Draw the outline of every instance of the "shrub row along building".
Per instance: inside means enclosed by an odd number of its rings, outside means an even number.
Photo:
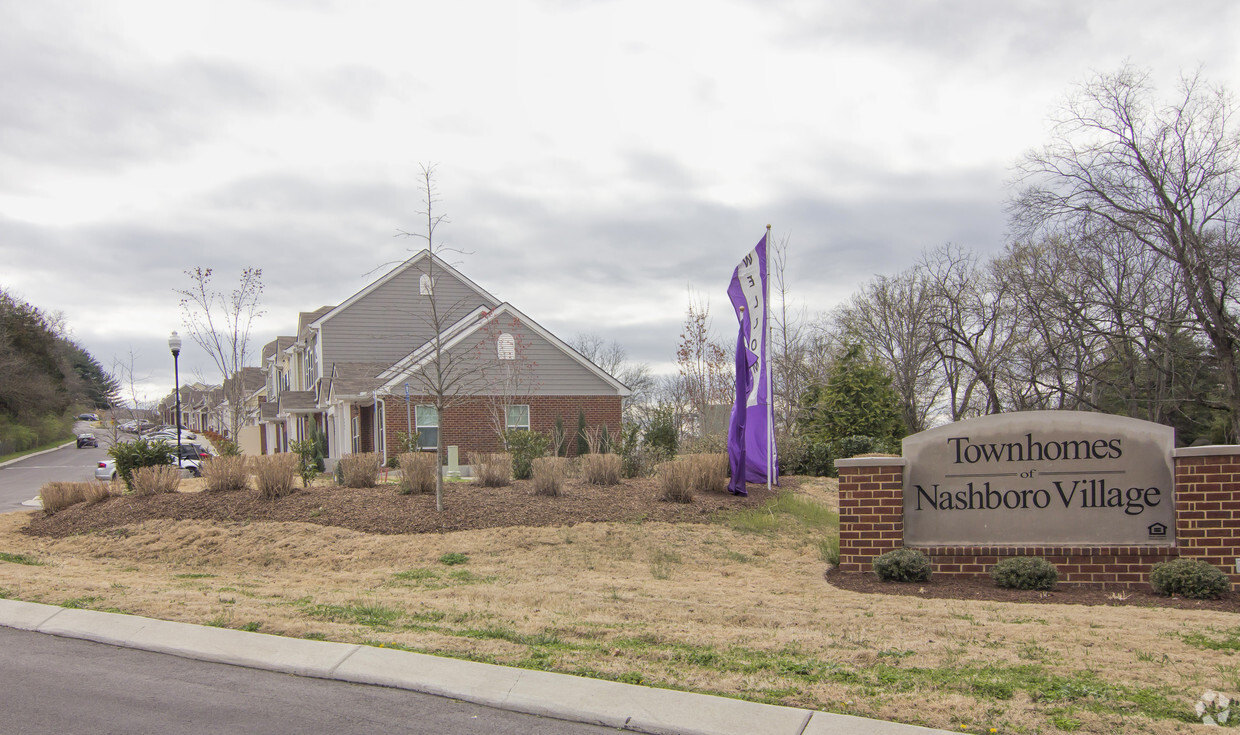
[[[630,393],[624,385],[507,302],[502,302],[425,249],[341,303],[298,315],[296,335],[280,336],[263,347],[261,368],[247,368],[241,378],[250,425],[238,432],[243,451],[266,454],[289,450],[290,443],[317,434],[324,437],[329,463],[348,453],[379,451],[387,460],[415,442],[418,449],[433,450],[439,440],[463,453],[500,450],[505,430],[527,429],[552,435],[562,426],[569,437],[564,446],[572,454],[582,416],[588,431],[621,429],[621,399]]]

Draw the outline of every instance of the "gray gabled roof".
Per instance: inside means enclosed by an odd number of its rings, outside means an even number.
[[[319,411],[314,391],[283,391],[278,397],[279,413],[283,414],[290,413],[310,413]]]
[[[398,266],[336,306],[331,307],[307,326],[320,325],[386,283],[420,262],[428,258],[433,259],[434,267],[447,272],[487,301],[499,304],[499,300],[448,264],[440,257],[432,254],[429,250],[423,249]]]
[[[503,302],[492,310],[478,308],[443,332],[440,338],[441,349],[447,351],[505,314],[515,318],[522,324],[610,386],[621,396],[632,395],[629,388],[507,302]],[[397,391],[408,375],[421,370],[433,359],[434,340],[431,340],[379,375],[385,379],[382,391],[388,394]]]
[[[390,365],[383,362],[346,362],[335,363],[330,381],[329,394],[331,398],[366,395],[373,392],[382,386],[385,381],[378,376]]]

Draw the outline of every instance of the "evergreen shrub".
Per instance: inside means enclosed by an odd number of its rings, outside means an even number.
[[[926,581],[930,578],[932,570],[929,558],[923,552],[905,548],[901,548],[885,553],[874,559],[872,566],[878,577],[884,581],[905,582],[919,582]]]
[[[1053,590],[1058,580],[1058,571],[1054,564],[1040,557],[1013,557],[1001,560],[992,567],[991,576],[996,585],[1002,588],[1024,590]]]
[[[149,441],[141,438],[128,442],[117,443],[108,450],[108,454],[116,461],[116,470],[118,475],[130,491],[134,491],[133,474],[137,469],[145,467],[169,465],[175,461],[172,455],[173,448],[164,441]]]
[[[1194,599],[1217,599],[1230,590],[1230,579],[1225,573],[1216,567],[1202,560],[1182,558],[1155,564],[1150,573],[1150,585],[1155,593],[1166,596],[1177,595]]]
[[[530,479],[532,472],[532,463],[534,459],[546,455],[550,442],[549,437],[538,432],[523,429],[505,431],[503,436],[505,445],[511,455],[512,467],[512,476],[516,479]]]

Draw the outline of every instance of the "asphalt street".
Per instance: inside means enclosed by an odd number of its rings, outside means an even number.
[[[580,735],[616,732],[612,729],[510,712],[427,694],[269,672],[0,627],[0,682],[0,732],[30,735],[103,734],[294,733],[301,735],[348,735],[354,733],[468,733]]]
[[[85,431],[95,433],[100,440],[100,448],[85,447],[78,450],[74,444],[51,452],[30,456],[0,467],[0,513],[18,510],[29,510],[30,506],[23,506],[22,503],[38,496],[39,490],[44,483],[52,481],[92,481],[94,469],[99,461],[107,458],[106,449],[107,441],[100,430],[92,431],[89,425],[79,424],[78,432]]]

